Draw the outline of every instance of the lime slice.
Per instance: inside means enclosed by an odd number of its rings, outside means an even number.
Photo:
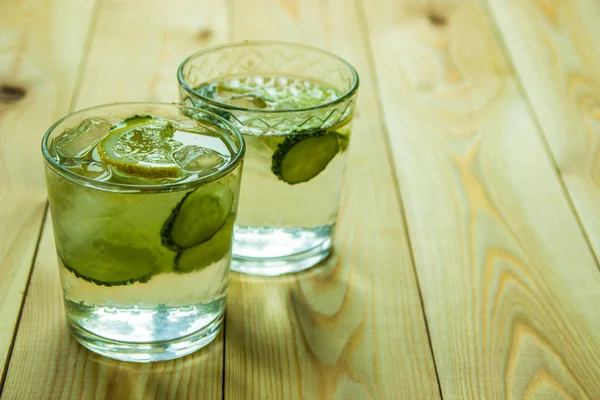
[[[272,157],[272,172],[282,180],[290,184],[296,184],[309,181],[323,171],[339,150],[338,141],[338,136],[335,132],[329,133],[325,131],[318,131],[310,133],[295,134],[287,137],[283,142],[278,145],[277,149]]]
[[[98,146],[98,153],[103,161],[124,174],[147,178],[172,178],[179,177],[181,173],[180,169],[172,159],[171,154],[172,150],[168,140],[172,138],[175,128],[167,121],[153,118],[149,116],[135,116],[112,128]]]
[[[163,245],[174,250],[178,250],[196,246],[209,240],[223,227],[231,213],[234,199],[232,191],[226,186],[218,182],[212,182],[188,193],[173,210],[169,218],[165,221],[161,233]]]
[[[175,272],[183,273],[187,273],[199,270],[207,267],[223,258],[229,251],[231,247],[234,223],[234,217],[230,216],[222,228],[208,241],[194,247],[189,248],[179,252],[175,259]]]

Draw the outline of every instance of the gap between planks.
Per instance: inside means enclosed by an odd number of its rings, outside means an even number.
[[[35,261],[37,257],[41,239],[45,224],[48,211],[48,204],[47,201],[43,213],[39,231],[37,236],[35,248],[32,259],[23,294],[19,308],[17,319],[15,323],[15,327],[13,331],[8,351],[6,365],[2,375],[0,378],[0,400],[2,397],[4,386],[12,358],[13,352],[20,323],[31,280],[34,270]]]
[[[386,151],[393,180],[393,184],[401,214],[402,223],[409,249],[410,258],[417,285],[417,290],[427,336],[430,353],[433,360],[435,374],[440,398],[444,399],[439,376],[438,365],[433,347],[427,314],[425,309],[420,279],[416,266],[411,235],[406,216],[406,211],[400,188],[399,179],[395,162],[395,158],[391,150],[390,131],[384,115],[383,102],[382,94],[376,74],[375,58],[372,46],[369,37],[369,32],[365,14],[366,12],[361,0],[354,0],[358,12],[358,16],[360,24],[360,29],[367,60],[370,69],[369,78],[371,81],[374,89],[377,105],[379,118],[382,127]]]
[[[17,319],[15,324],[10,343],[5,367],[0,378],[0,398],[2,398],[4,387],[12,359],[13,352],[28,292],[32,277],[34,272],[34,268],[38,254],[42,233],[44,229],[49,211],[48,202],[46,200],[38,233],[36,238],[35,249],[33,253],[25,286],[19,307]],[[68,108],[68,113],[73,112],[82,82],[82,77],[86,62],[91,46],[92,37],[95,30],[98,15],[102,0],[94,0],[94,5],[90,19],[90,25],[87,31],[81,58],[77,70],[77,74],[70,102]],[[50,124],[54,123],[56,121],[51,121]]]
[[[521,74],[517,73],[517,67],[513,57],[513,53],[509,49],[505,38],[502,34],[502,29],[493,11],[490,6],[490,0],[479,0],[493,29],[493,33],[509,66],[519,94],[525,100],[528,110],[537,129],[536,130],[549,161],[553,168],[555,175],[563,193],[584,238],[587,246],[593,256],[597,268],[600,273],[600,259],[592,244],[591,239],[582,221],[582,217],[576,207],[561,170],[549,143],[539,116],[535,109],[531,98],[528,92],[525,88]]]

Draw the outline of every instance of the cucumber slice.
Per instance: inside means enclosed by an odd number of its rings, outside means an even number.
[[[98,153],[102,161],[124,174],[147,178],[175,178],[181,175],[180,169],[171,157],[172,150],[168,142],[175,130],[171,123],[167,121],[146,116],[134,116],[113,127],[98,145]]]
[[[325,131],[315,131],[317,132],[296,134],[287,137],[283,142],[279,144],[275,152],[272,157],[272,171],[281,180],[293,185],[309,181],[320,173],[329,163],[339,151],[338,134],[334,132],[329,133]]]
[[[222,228],[208,241],[196,246],[180,251],[175,258],[175,272],[183,273],[187,273],[199,270],[207,267],[223,258],[230,250],[232,243],[234,220],[233,216],[230,216]]]
[[[209,240],[222,228],[230,215],[233,205],[234,199],[232,191],[226,186],[218,182],[212,182],[186,194],[173,210],[170,216],[164,224],[161,233],[163,245],[175,251],[196,246]]]
[[[102,240],[97,240],[70,251],[59,251],[63,265],[78,277],[98,285],[107,286],[126,285],[131,283],[148,281],[155,272],[157,261],[157,255],[149,249],[117,244]]]
[[[155,118],[149,115],[134,115],[134,116],[124,119],[122,124],[119,126],[124,126],[131,127],[135,125],[141,124],[145,124],[154,119]]]

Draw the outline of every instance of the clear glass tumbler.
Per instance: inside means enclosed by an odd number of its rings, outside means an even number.
[[[241,133],[233,125],[208,112],[167,103],[121,103],[94,107],[73,113],[56,122],[45,134],[41,145],[46,164],[45,172],[68,326],[74,337],[85,347],[104,356],[126,361],[155,361],[176,358],[192,352],[208,344],[218,334],[225,310],[233,230],[236,216],[242,164],[245,146]]]
[[[234,235],[232,270],[259,275],[277,275],[303,270],[316,264],[330,253],[343,184],[347,152],[359,81],[358,74],[350,64],[334,54],[308,46],[279,42],[243,42],[212,48],[193,54],[181,63],[178,72],[181,102],[186,105],[212,111],[236,126],[244,136],[247,146],[239,214]]]

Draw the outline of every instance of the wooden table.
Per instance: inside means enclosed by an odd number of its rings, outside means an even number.
[[[2,399],[506,399],[600,399],[600,22],[600,0],[83,0],[0,0],[0,387]],[[70,111],[101,103],[128,100],[177,100],[176,67],[185,56],[207,46],[239,39],[275,39],[304,42],[334,51],[354,63],[361,76],[361,87],[335,253],[324,265],[311,272],[272,280],[232,276],[225,328],[214,343],[191,356],[170,362],[137,365],[104,359],[81,347],[67,334],[45,190],[39,141],[50,124]]]

